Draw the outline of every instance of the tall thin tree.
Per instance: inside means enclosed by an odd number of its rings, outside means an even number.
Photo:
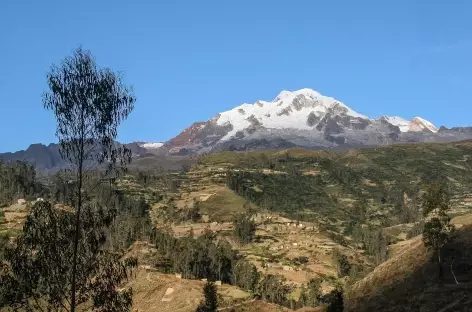
[[[77,268],[78,250],[81,230],[81,216],[85,194],[84,181],[91,170],[100,165],[104,165],[104,174],[109,176],[120,171],[131,159],[131,152],[125,147],[116,143],[118,128],[122,121],[128,117],[134,107],[135,99],[131,88],[124,84],[120,75],[107,68],[99,68],[90,52],[78,47],[71,56],[65,58],[59,66],[53,65],[47,76],[48,85],[50,90],[44,93],[43,102],[45,109],[52,111],[57,121],[56,135],[59,141],[61,156],[70,162],[72,171],[75,175],[75,218],[73,244],[71,283],[70,311],[74,312],[77,304]]]

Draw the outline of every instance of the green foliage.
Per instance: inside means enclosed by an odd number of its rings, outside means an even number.
[[[9,238],[8,236],[3,234],[4,233],[0,233],[0,261],[4,260],[4,256],[5,250],[7,247],[9,243]]]
[[[3,267],[0,286],[0,303],[14,308],[63,311],[70,309],[70,293],[72,285],[70,277],[73,269],[74,234],[75,228],[75,212],[66,210],[56,209],[48,202],[37,202],[30,210],[22,232],[16,240],[15,244],[7,248],[5,255],[6,263]],[[76,283],[77,305],[87,305],[91,304],[90,308],[97,309],[101,311],[128,311],[131,306],[131,289],[119,292],[115,289],[127,276],[126,264],[120,261],[121,255],[116,253],[109,253],[104,247],[106,240],[104,230],[113,222],[114,212],[106,209],[94,202],[83,206],[82,225],[79,233]]]
[[[349,261],[347,256],[344,254],[338,249],[333,249],[333,253],[332,258],[333,256],[333,262],[335,265],[337,269],[338,276],[341,277],[348,276],[350,272],[351,268],[351,265]]]
[[[343,312],[344,310],[344,295],[343,291],[340,287],[336,287],[332,292],[328,294],[324,300],[328,305],[327,312]]]
[[[284,277],[277,275],[268,274],[263,276],[259,282],[256,291],[256,295],[263,300],[278,304],[283,305],[287,302],[288,295],[293,291],[293,287],[291,285],[287,285]]]
[[[230,171],[227,175],[227,186],[238,194],[257,204],[259,207],[273,211],[283,212],[294,214],[298,211],[305,209],[317,211],[321,210],[327,213],[328,206],[336,206],[330,196],[323,189],[324,182],[320,178],[311,176],[305,176],[294,174],[273,174],[267,175],[260,172],[244,172]]]
[[[219,240],[212,232],[208,231],[198,238],[189,237],[177,238],[165,232],[154,229],[151,236],[151,240],[159,251],[159,255],[156,259],[155,267],[162,271],[167,273],[174,272],[182,274],[182,278],[197,279],[206,278],[210,281],[220,280],[226,283],[231,283],[251,292],[257,297],[276,303],[283,304],[287,302],[287,297],[293,287],[286,285],[284,277],[279,276],[269,275],[265,276],[261,275],[253,264],[239,257],[236,253],[226,241]]]
[[[17,199],[22,198],[32,199],[36,196],[42,195],[43,191],[41,185],[37,180],[35,170],[33,166],[21,161],[7,163],[3,163],[0,158],[0,207],[10,205]]]
[[[133,243],[138,240],[149,240],[153,226],[149,217],[149,205],[142,197],[138,198],[124,195],[122,192],[113,192],[108,202],[114,203],[117,214],[112,225],[106,230],[107,240],[106,246],[110,250],[120,252],[124,251]]]
[[[402,203],[398,205],[398,211],[399,209],[398,218],[398,223],[413,223],[417,222],[421,220],[421,215],[417,205],[416,200],[414,200],[414,199],[407,203]]]
[[[443,181],[433,183],[427,186],[426,192],[423,196],[423,201],[422,205],[423,209],[423,215],[427,216],[435,210],[439,210],[441,212],[446,212],[449,210],[450,200],[450,191],[448,185],[445,180],[441,180]]]
[[[450,223],[450,216],[444,215],[440,217],[434,217],[425,223],[423,233],[423,239],[425,246],[433,250],[438,251],[445,245],[450,238],[450,234],[454,228]]]
[[[390,242],[388,238],[381,229],[368,228],[363,231],[363,242],[367,253],[373,256],[375,264],[377,265],[387,260],[388,256],[388,246]]]
[[[254,264],[251,263],[245,260],[240,260],[236,262],[233,268],[232,283],[243,289],[250,290],[248,291],[256,292],[257,286],[260,278],[260,274]]]
[[[423,231],[423,240],[424,244],[428,249],[432,250],[437,254],[439,273],[442,277],[442,264],[441,251],[443,247],[451,238],[451,234],[454,230],[454,226],[450,223],[450,218],[447,214],[450,206],[450,197],[447,184],[443,183],[434,183],[429,186],[423,198],[423,212],[426,218]]]
[[[308,281],[307,286],[303,285],[302,288],[300,296],[300,304],[303,306],[316,307],[320,302],[322,295],[321,286],[322,280],[320,279],[312,279]]]
[[[154,230],[151,236],[151,241],[155,244],[161,255],[159,261],[160,265],[166,263],[170,266],[166,270],[173,272],[181,273],[184,278],[196,279],[207,278],[212,281],[219,280],[230,283],[232,274],[232,267],[233,261],[237,258],[230,245],[226,241],[218,240],[212,232],[208,231],[203,235],[195,239],[191,237],[175,238],[169,234],[158,230]]]
[[[131,160],[131,151],[124,146],[116,143],[119,125],[133,111],[135,99],[131,89],[123,83],[121,76],[106,68],[99,68],[90,52],[79,48],[74,51],[73,55],[64,59],[59,66],[53,65],[47,75],[48,91],[43,94],[43,104],[45,109],[53,113],[57,122],[56,135],[59,141],[61,157],[65,160],[69,161],[74,175],[71,192],[72,196],[71,201],[75,210],[73,231],[68,238],[73,241],[71,259],[72,259],[70,277],[70,311],[75,312],[77,305],[88,293],[81,289],[80,280],[82,274],[88,275],[98,268],[86,267],[84,272],[78,272],[80,258],[86,254],[88,246],[83,249],[79,248],[81,232],[88,226],[82,218],[83,209],[88,198],[86,190],[92,190],[93,186],[86,189],[86,183],[93,168],[106,167],[102,177],[115,178]],[[115,266],[110,260],[104,274],[109,274],[108,270],[112,270]],[[129,304],[119,305],[125,309],[129,309]],[[98,304],[103,301],[93,301]],[[106,310],[107,306],[100,309]],[[63,291],[69,291],[66,287]],[[104,181],[100,178],[99,183]],[[60,290],[54,289],[55,293]]]
[[[440,144],[423,144],[395,145],[386,147],[361,149],[348,152],[317,152],[293,149],[285,153],[277,152],[264,152],[269,162],[256,161],[259,157],[260,152],[214,154],[205,156],[205,164],[212,165],[229,164],[230,170],[227,174],[227,186],[238,194],[256,204],[261,208],[284,213],[291,217],[299,216],[306,220],[321,220],[333,223],[337,221],[348,221],[384,227],[405,223],[419,222],[420,218],[416,197],[431,181],[446,177],[453,177],[456,181],[450,188],[451,193],[460,194],[468,191],[472,186],[472,177],[464,163],[464,155],[472,153],[470,144],[453,143],[448,145]],[[409,197],[408,203],[404,201],[404,193]],[[271,172],[256,169],[276,170]],[[255,160],[250,164],[246,164],[251,160]]]
[[[241,214],[236,217],[233,223],[234,229],[234,233],[235,235],[242,244],[246,244],[251,242],[253,239],[255,235],[256,229],[256,225],[249,214]]]
[[[201,219],[200,206],[200,202],[195,200],[192,206],[193,207],[188,208],[186,218],[187,220],[191,220],[192,222],[196,222],[200,220]]]
[[[216,312],[218,307],[217,288],[215,284],[211,282],[206,282],[203,289],[204,297],[204,302],[201,302],[198,307],[197,306],[196,312]]]

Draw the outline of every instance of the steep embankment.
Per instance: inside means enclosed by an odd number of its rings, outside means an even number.
[[[416,237],[408,241],[402,242],[400,246],[392,246],[398,249],[392,258],[378,266],[375,270],[354,285],[348,295],[349,299],[347,305],[349,311],[361,312],[366,311],[393,311],[397,312],[404,311],[469,311],[472,304],[472,227],[470,223],[464,226],[465,217],[458,220],[463,224],[455,223],[459,228],[452,242],[445,246],[442,254],[443,260],[444,276],[440,279],[438,275],[438,268],[435,256],[424,247],[421,236]],[[459,284],[456,284],[452,271],[455,275]]]

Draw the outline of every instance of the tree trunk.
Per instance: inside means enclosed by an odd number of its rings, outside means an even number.
[[[71,307],[70,312],[75,312],[76,304],[76,285],[77,265],[78,249],[80,226],[80,214],[82,206],[82,192],[83,172],[84,150],[84,137],[83,124],[82,129],[80,145],[80,154],[78,162],[78,191],[75,227],[73,253],[72,274],[71,297]]]
[[[71,293],[71,312],[75,312],[76,300],[76,285],[77,265],[78,243],[79,238],[80,222],[80,215],[82,203],[82,199],[81,188],[82,190],[81,172],[79,173],[78,198],[75,225],[75,230],[73,256],[72,278]]]
[[[453,266],[454,260],[450,262],[450,269],[456,283],[456,284],[460,284],[459,283],[457,279],[453,270]]]
[[[441,250],[439,246],[438,248],[438,264],[439,274],[439,278],[442,278],[443,276],[443,269],[441,259]]]

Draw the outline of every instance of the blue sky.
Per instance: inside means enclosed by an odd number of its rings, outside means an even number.
[[[45,75],[51,64],[58,62],[79,45],[92,51],[100,65],[124,72],[126,81],[134,86],[138,101],[135,110],[120,129],[119,141],[162,141],[170,138],[195,121],[207,120],[216,114],[245,102],[251,103],[259,99],[272,100],[282,89],[293,90],[307,87],[336,98],[360,113],[374,117],[386,114],[407,117],[422,116],[437,125],[454,126],[472,125],[472,2],[467,0],[443,1],[436,0],[358,1],[307,1],[245,0],[232,1],[210,0],[125,1],[113,0],[51,1],[2,0],[0,4],[0,152],[24,149],[31,143],[55,142],[55,123],[51,114],[42,108],[41,95],[46,87]]]

